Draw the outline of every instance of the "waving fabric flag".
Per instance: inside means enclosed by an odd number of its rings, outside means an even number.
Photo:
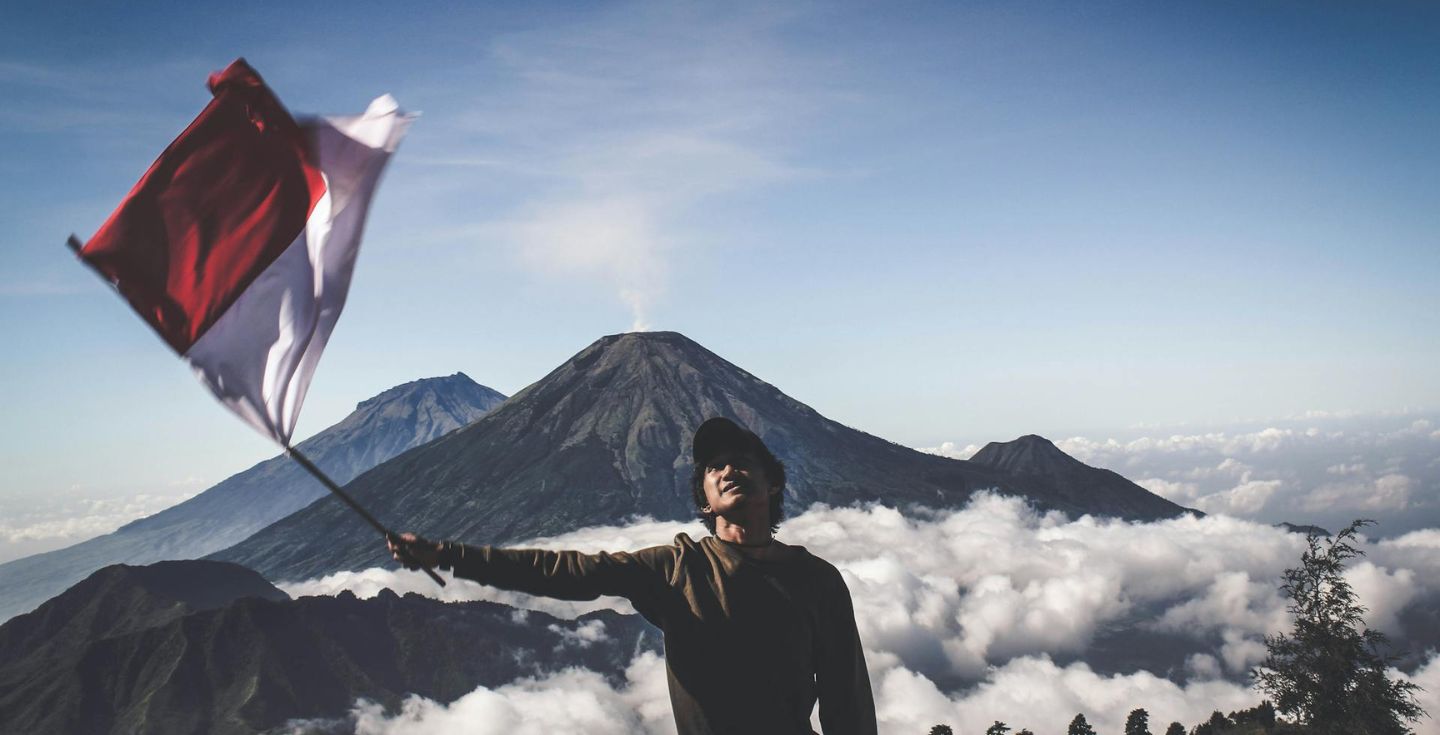
[[[253,69],[242,58],[208,79],[214,98],[186,130],[158,158],[100,230],[78,252],[79,257],[104,276],[173,349],[183,357],[220,400],[251,425],[287,448],[314,369],[340,314],[347,295],[369,203],[385,165],[412,120],[388,95],[378,98],[359,116],[293,119]]]

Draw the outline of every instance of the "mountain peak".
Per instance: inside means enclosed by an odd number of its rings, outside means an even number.
[[[1009,474],[983,465],[927,455],[834,422],[678,332],[633,332],[603,336],[465,429],[411,451],[354,480],[346,490],[361,503],[396,526],[471,543],[504,544],[641,515],[668,520],[692,519],[690,441],[696,428],[709,417],[726,416],[758,434],[786,467],[786,510],[795,513],[816,502],[837,506],[879,502],[894,507],[960,507],[976,490],[989,489],[1026,496],[1047,509],[1153,518],[1177,514],[1181,509],[1120,478],[1104,478],[1115,490],[1108,494],[1068,493],[1044,474]],[[390,562],[388,555],[347,507],[325,498],[213,557],[246,564],[275,579],[298,579]],[[1026,456],[1047,457],[1089,470],[1038,436],[1015,441]]]
[[[683,355],[690,359],[702,355],[714,355],[700,345],[679,332],[660,331],[656,332],[630,332],[607,335],[597,340],[574,356],[567,364],[585,367],[603,357],[606,362],[628,362],[637,367],[643,365],[643,357],[660,355],[671,358]]]
[[[1007,471],[1034,474],[1051,474],[1083,464],[1062,451],[1053,442],[1039,435],[1028,434],[1009,442],[990,442],[970,459],[975,463]]]
[[[356,410],[358,411],[426,391],[446,394],[479,392],[495,393],[490,389],[477,383],[463,372],[457,372],[452,375],[420,379],[394,386],[356,404]]]

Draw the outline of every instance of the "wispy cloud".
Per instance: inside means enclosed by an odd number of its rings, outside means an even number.
[[[10,101],[0,112],[0,129],[31,133],[83,130],[95,133],[143,130],[149,135],[158,130],[173,129],[177,134],[189,119],[171,119],[153,103],[157,89],[166,89],[169,85],[156,85],[156,79],[195,78],[197,69],[209,69],[205,61],[187,58],[147,63],[128,63],[123,73],[118,73],[113,65],[81,66],[44,65],[10,60],[0,60],[0,88]],[[150,100],[150,104],[137,104],[135,100]],[[185,90],[196,89],[193,81]]]
[[[548,275],[583,284],[602,283],[632,311],[632,329],[649,328],[670,285],[676,252],[702,241],[690,219],[719,197],[813,174],[788,160],[782,140],[822,103],[824,85],[807,85],[804,62],[779,38],[788,16],[762,7],[732,8],[719,14],[698,6],[640,6],[598,12],[581,23],[552,25],[542,30],[501,36],[486,48],[503,79],[470,110],[448,116],[445,136],[455,143],[453,157],[427,153],[421,162],[432,167],[471,168],[524,178],[528,194],[510,213],[479,229],[486,238],[513,248],[522,263]]]
[[[62,296],[93,292],[93,287],[87,289],[78,283],[34,282],[30,283],[8,282],[0,282],[0,296]]]
[[[77,542],[113,531],[128,522],[154,514],[194,496],[201,481],[191,478],[169,484],[168,492],[151,492],[116,498],[82,498],[21,508],[16,500],[7,504],[5,516],[0,522],[0,542],[11,544],[39,541]]]
[[[954,442],[946,441],[935,447],[915,447],[917,451],[955,459],[967,460],[982,448],[976,444],[960,446]]]

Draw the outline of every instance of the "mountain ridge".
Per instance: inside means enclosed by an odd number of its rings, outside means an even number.
[[[102,568],[31,611],[0,625],[0,661],[12,663],[34,656],[52,657],[85,641],[112,637],[159,625],[192,612],[220,608],[241,597],[256,597],[273,600],[286,600],[290,597],[250,569],[222,562],[181,560],[158,562],[149,566],[114,565]]]
[[[731,417],[760,435],[787,467],[786,503],[792,514],[817,501],[837,506],[873,502],[899,507],[959,507],[981,488],[1024,496],[1042,508],[1073,513],[1104,512],[1103,501],[1125,499],[1111,514],[1145,519],[1178,515],[1185,510],[1120,477],[1102,498],[1058,489],[1052,477],[1003,471],[978,463],[932,456],[837,423],[677,332],[646,332],[603,336],[472,425],[363,473],[348,489],[358,501],[394,525],[434,537],[497,544],[557,534],[589,525],[616,524],[639,514],[670,521],[695,517],[689,491],[691,434],[702,421],[715,415]],[[298,579],[392,563],[374,533],[337,502],[323,499],[211,557],[246,564],[272,579]]]
[[[14,639],[20,627],[30,636],[34,653],[20,658],[0,657],[0,720],[6,732],[67,733],[201,732],[240,735],[277,731],[295,720],[328,721],[327,732],[337,731],[359,697],[396,709],[411,694],[451,702],[481,686],[497,687],[527,676],[542,676],[574,665],[606,673],[617,686],[635,653],[659,650],[659,636],[638,616],[604,610],[567,621],[490,602],[447,603],[411,594],[401,597],[386,589],[365,601],[346,591],[335,597],[288,598],[247,569],[217,562],[179,561],[140,567],[105,567],[46,604],[55,608],[101,611],[133,610],[120,627],[35,629],[26,614],[0,626],[0,640]],[[190,595],[216,603],[208,606],[166,606],[155,588],[187,588]],[[233,584],[247,575],[280,595],[246,595]]]

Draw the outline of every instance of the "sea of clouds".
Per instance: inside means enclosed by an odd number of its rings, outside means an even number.
[[[1303,416],[1218,428],[1183,427],[1167,430],[1136,430],[1117,436],[1090,437],[1084,436],[1051,437],[1060,449],[1087,464],[1112,470],[1181,505],[1203,511],[1270,523],[1312,524],[1333,530],[1360,516],[1380,521],[1373,533],[1394,537],[1417,529],[1440,527],[1440,413],[1406,412],[1387,414],[1330,414],[1314,411]],[[982,446],[948,442],[920,450],[966,460]]]
[[[882,733],[923,733],[942,722],[961,732],[979,732],[996,720],[1042,732],[1061,732],[1078,711],[1102,732],[1119,732],[1130,709],[1144,706],[1161,729],[1172,720],[1192,727],[1215,710],[1230,711],[1257,705],[1263,697],[1247,685],[1246,673],[1264,658],[1263,635],[1288,629],[1285,601],[1277,589],[1282,571],[1298,562],[1305,538],[1262,523],[1220,515],[1139,523],[1038,513],[1019,500],[982,493],[963,509],[916,518],[882,507],[848,508],[811,507],[784,524],[780,539],[804,546],[838,566],[851,591],[872,680]],[[412,696],[398,713],[357,701],[349,727],[361,733],[535,732],[673,733],[662,659],[645,652],[633,659],[617,687],[595,672],[571,669],[472,693],[448,704]],[[1432,645],[1438,631],[1406,629],[1407,612],[1440,599],[1440,530],[1428,529],[1364,543],[1367,554],[1346,572],[1366,607],[1370,624],[1411,645]],[[602,606],[631,613],[623,599],[579,604],[544,600],[460,581],[441,590],[417,573],[374,569],[281,586],[293,596],[351,591],[364,598],[386,588],[450,600],[485,599],[571,618]],[[668,543],[676,533],[703,534],[696,524],[640,520],[626,526],[590,528],[525,544],[532,547],[613,550]],[[1419,651],[1407,675],[1426,689],[1421,703],[1440,715],[1440,664],[1433,651]],[[1175,654],[1151,667],[1126,665],[1127,641],[1168,641]],[[1418,731],[1438,732],[1430,719]]]

